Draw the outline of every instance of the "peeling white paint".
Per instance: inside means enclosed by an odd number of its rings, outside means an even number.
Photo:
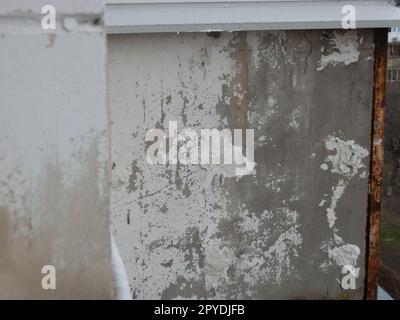
[[[229,281],[228,271],[229,267],[233,265],[235,256],[232,250],[223,245],[220,239],[211,239],[205,246],[205,261],[204,270],[206,274],[206,285],[207,289],[213,288],[217,287],[220,281]]]
[[[246,33],[223,33],[216,39],[196,34],[112,35],[109,43],[110,67],[110,94],[112,110],[113,157],[115,162],[112,179],[112,198],[113,228],[127,266],[131,286],[137,299],[157,299],[161,297],[253,298],[259,296],[266,286],[288,288],[293,280],[300,279],[306,271],[298,265],[303,244],[301,221],[306,214],[320,216],[320,212],[307,212],[309,197],[318,202],[315,188],[307,189],[309,180],[303,178],[308,172],[302,162],[298,168],[292,156],[285,158],[287,145],[295,146],[298,137],[305,137],[314,130],[313,123],[303,123],[301,116],[316,107],[302,95],[310,88],[306,85],[313,75],[307,68],[317,62],[309,45],[318,42],[314,35],[300,43],[302,58],[294,63],[296,53],[289,48],[296,37],[280,35],[280,32],[251,32]],[[255,130],[257,141],[256,159],[262,159],[251,175],[235,180],[233,176],[234,167],[203,165],[175,165],[147,166],[144,157],[146,147],[143,142],[144,133],[151,128],[164,128],[169,121],[178,121],[178,127],[205,128],[247,127]],[[345,243],[335,243],[316,253],[318,260],[326,258],[327,262],[342,261],[336,256],[344,256],[338,251],[349,251]],[[320,201],[322,214],[331,209],[333,219],[340,204],[340,188]],[[330,175],[328,181],[339,173],[332,172],[335,161],[326,160],[323,165],[327,170],[322,173],[317,165],[308,173]],[[285,80],[293,87],[294,106],[285,99]],[[275,79],[274,69],[281,70],[279,66],[284,66],[292,77]],[[311,147],[313,162],[318,160],[321,154]],[[300,104],[308,110],[293,110]],[[342,142],[334,140],[340,150]],[[347,182],[347,176],[338,176]],[[332,235],[337,231],[333,225]],[[255,68],[263,68],[255,73]],[[335,153],[335,148],[327,153]],[[259,79],[262,83],[254,85]]]
[[[289,117],[289,127],[290,127],[298,131],[300,127],[300,123],[302,112],[302,107],[301,105],[297,107],[291,112],[291,113]]]
[[[329,259],[335,263],[339,266],[343,266],[348,265],[356,266],[357,262],[357,259],[360,254],[360,250],[358,246],[350,244],[343,244],[343,245],[335,247],[329,249],[328,252]]]
[[[280,192],[281,190],[281,186],[287,181],[288,177],[285,175],[280,175],[272,174],[273,173],[266,175],[266,180],[265,187],[275,192]]]
[[[345,180],[340,179],[338,183],[333,189],[330,207],[326,209],[327,213],[327,217],[329,228],[333,228],[334,225],[337,218],[336,217],[336,212],[335,212],[337,204],[340,198],[343,196],[346,185],[344,181]]]
[[[320,265],[320,269],[326,272],[331,265],[342,267],[346,265],[357,266],[357,260],[361,252],[360,251],[359,247],[353,244],[349,244],[345,243],[341,237],[334,233],[333,239],[329,241],[325,242],[321,245],[321,249],[326,252],[327,252],[328,260]]]
[[[324,170],[328,170],[330,164],[330,172],[340,177],[336,185],[332,187],[332,192],[330,204],[326,209],[328,226],[332,231],[332,239],[328,241],[323,242],[320,249],[327,253],[327,261],[320,265],[320,269],[326,272],[330,265],[335,265],[340,266],[349,265],[356,266],[357,259],[360,254],[360,250],[358,246],[354,244],[348,244],[338,235],[339,231],[335,225],[337,219],[336,212],[337,205],[344,194],[347,186],[352,179],[358,174],[359,170],[365,169],[364,160],[369,154],[367,149],[355,143],[354,140],[343,140],[335,136],[329,135],[324,142],[326,149],[333,153],[327,156],[324,163],[320,166]],[[325,205],[325,201],[323,198],[318,206],[322,207]],[[365,170],[360,175],[365,174]]]
[[[277,114],[279,109],[279,105],[277,104],[277,100],[274,96],[269,96],[267,101],[266,102],[265,110],[264,110],[263,114],[260,115],[260,113],[249,110],[248,112],[248,116],[249,122],[253,124],[255,128],[253,129],[261,130],[261,129],[264,125],[270,123],[273,118],[273,116]],[[270,85],[274,87],[274,84]]]
[[[305,196],[304,197],[304,193],[300,192],[298,194],[294,194],[290,196],[289,200],[290,202],[295,201],[303,200]]]
[[[247,209],[241,216],[242,218],[238,225],[243,232],[257,232],[261,226],[261,219],[257,217],[254,213],[249,213]]]
[[[287,207],[276,208],[273,213],[266,209],[262,215],[264,219],[275,215],[279,215],[283,217],[282,221],[287,228],[284,232],[280,233],[274,243],[270,244],[265,251],[259,243],[268,243],[269,233],[273,231],[276,227],[274,224],[265,230],[263,234],[254,239],[254,243],[252,244],[249,252],[244,254],[241,260],[237,262],[235,266],[238,276],[243,275],[245,283],[253,287],[260,283],[261,281],[279,284],[287,277],[297,272],[292,261],[298,256],[303,240],[299,228],[298,219],[299,215],[296,211],[288,209]]]
[[[258,138],[258,142],[262,142],[260,143],[267,141],[267,137],[264,135],[263,135]]]
[[[368,176],[367,171],[363,171],[359,176],[360,179],[366,179]]]
[[[119,61],[111,69],[113,79],[124,78],[123,85],[132,85],[132,74],[137,82],[134,93],[125,87],[122,95],[116,94],[121,88],[120,82],[113,81],[111,85],[113,112],[113,156],[115,163],[112,180],[113,187],[112,200],[112,211],[118,215],[112,219],[123,257],[127,257],[128,277],[138,299],[158,298],[181,281],[200,283],[205,278],[207,289],[214,288],[216,298],[225,298],[224,288],[227,279],[227,269],[233,258],[231,250],[218,236],[219,224],[229,218],[228,198],[221,186],[225,179],[236,178],[236,169],[243,169],[239,174],[255,174],[255,162],[244,155],[241,148],[234,148],[234,152],[242,155],[243,165],[148,165],[145,159],[146,147],[144,143],[145,132],[157,123],[166,126],[169,121],[177,121],[178,127],[203,128],[222,128],[226,126],[226,116],[220,116],[215,107],[225,97],[220,85],[229,83],[235,63],[223,48],[228,45],[230,36],[224,36],[218,40],[218,44],[212,39],[207,37],[207,45],[202,41],[189,41],[184,45],[180,37],[168,35],[162,36],[157,35],[157,42],[150,37],[139,37],[142,45],[134,44],[136,58],[132,59],[123,54],[133,49],[132,43],[122,41],[111,46],[110,56]],[[166,50],[176,57],[165,64],[163,59],[154,58],[150,53],[163,54]],[[199,53],[207,51],[211,58]],[[204,81],[204,72],[207,72],[208,81]],[[128,214],[130,218],[130,225],[126,224]],[[213,68],[205,68],[210,62]],[[188,38],[193,35],[181,35]],[[131,73],[126,70],[136,70]],[[131,164],[135,158],[136,164]]]
[[[318,206],[321,207],[325,205],[326,201],[325,199],[322,199]]]
[[[365,166],[363,163],[363,159],[369,155],[368,150],[357,144],[353,140],[349,140],[345,141],[337,137],[332,136],[328,136],[325,142],[326,149],[335,153],[330,155],[326,159],[327,162],[330,162],[331,166],[331,173],[337,173],[347,178],[351,178],[357,174],[359,170],[365,168]]]
[[[336,185],[332,187],[332,192],[330,204],[328,208],[326,208],[328,225],[332,232],[332,239],[321,244],[321,249],[327,253],[327,261],[320,265],[320,269],[326,272],[331,265],[343,266],[348,265],[356,266],[358,256],[360,255],[360,248],[356,245],[347,243],[338,235],[339,231],[335,226],[336,220],[336,208],[345,191],[347,186],[353,177],[357,175],[359,170],[365,169],[364,159],[369,155],[368,150],[354,142],[354,140],[343,140],[337,137],[330,135],[324,141],[326,149],[334,153],[327,156],[324,163],[320,166],[324,170],[328,170],[330,164],[330,172],[336,174],[340,177]],[[322,207],[325,205],[325,201],[323,198],[318,206]],[[367,171],[363,170],[359,176],[362,177]]]
[[[329,39],[329,49],[325,48],[321,54],[321,58],[318,64],[317,70],[320,71],[329,66],[335,66],[339,64],[349,65],[350,64],[359,61],[360,52],[358,48],[359,44],[357,40],[357,34],[353,29],[344,33],[334,31],[333,35],[333,39]]]
[[[320,168],[325,171],[328,170],[328,165],[326,163],[322,163],[324,164],[321,164]]]

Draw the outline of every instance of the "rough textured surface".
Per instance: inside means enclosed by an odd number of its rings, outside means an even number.
[[[136,298],[362,298],[365,275],[365,248],[372,97],[373,63],[373,42],[371,30],[344,32],[340,31],[244,32],[223,33],[218,37],[209,37],[205,33],[129,35],[109,35],[109,95],[112,118],[112,152],[113,156],[112,199],[113,229],[127,268],[131,287]],[[222,165],[149,165],[146,160],[145,132],[154,128],[167,129],[169,121],[178,121],[178,130],[185,128],[254,129],[256,169],[252,174],[238,178],[225,175]],[[342,290],[340,286],[341,271],[344,264],[351,264],[360,269],[356,290]]]
[[[110,270],[109,207],[108,146],[105,67],[106,59],[105,37],[102,26],[93,22],[103,11],[99,1],[94,8],[95,16],[87,15],[85,24],[77,22],[75,30],[68,30],[63,27],[62,14],[67,12],[77,18],[82,12],[76,10],[79,1],[68,1],[69,5],[58,6],[57,29],[53,31],[42,30],[40,26],[40,3],[33,1],[25,1],[23,10],[13,12],[3,11],[7,16],[0,16],[0,25],[9,27],[0,31],[0,84],[2,100],[0,109],[0,298],[13,298],[28,299],[51,298],[71,299],[111,298],[112,279]],[[56,272],[56,290],[43,290],[41,286],[42,275],[41,270],[44,265],[54,265]]]

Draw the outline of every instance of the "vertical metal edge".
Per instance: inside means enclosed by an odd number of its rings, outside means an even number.
[[[387,60],[388,29],[374,29],[374,39],[375,47],[373,97],[373,109],[372,116],[370,172],[368,207],[367,236],[367,269],[365,298],[369,300],[377,300],[378,275],[379,269],[379,242],[380,228],[381,206],[383,171],[384,151],[384,128],[385,106],[386,74]]]

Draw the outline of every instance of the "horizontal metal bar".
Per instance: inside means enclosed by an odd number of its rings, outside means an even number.
[[[354,6],[356,14],[356,28],[386,28],[400,25],[400,9],[394,6],[392,2],[386,0],[374,1],[357,0],[349,1],[330,0],[322,1],[309,1],[248,1],[236,2],[158,3],[132,3],[118,4],[112,3],[106,5],[105,20],[107,33],[137,33],[160,32],[190,32],[223,31],[254,30],[282,30],[305,29],[327,29],[342,28],[342,20],[344,16],[341,9],[345,4]]]

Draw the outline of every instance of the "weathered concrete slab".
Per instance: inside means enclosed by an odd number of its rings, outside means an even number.
[[[109,96],[112,120],[112,153],[113,157],[112,196],[113,229],[127,267],[131,286],[136,298],[327,298],[342,299],[362,297],[364,288],[366,228],[373,70],[373,34],[371,30],[347,31],[233,32],[211,37],[204,33],[182,34],[114,35],[108,37],[109,66]],[[177,121],[178,129],[254,129],[256,167],[252,174],[234,178],[224,165],[149,164],[146,160],[146,151],[150,144],[144,140],[148,130],[158,128],[167,131],[170,121]],[[340,285],[344,264],[360,268],[355,290],[344,290]]]
[[[91,10],[77,10],[82,1],[55,2],[56,16],[56,30],[44,30],[41,26],[41,1],[25,1],[18,11],[12,1],[2,1],[0,21],[0,86],[1,90],[0,125],[0,298],[39,299],[46,298],[77,299],[112,298],[112,280],[110,266],[109,216],[109,191],[108,162],[109,156],[105,66],[106,62],[106,49],[104,29],[98,21],[103,9],[101,1],[91,1]],[[43,290],[41,268],[47,264],[55,267],[56,289]],[[66,13],[69,20],[64,20]]]

